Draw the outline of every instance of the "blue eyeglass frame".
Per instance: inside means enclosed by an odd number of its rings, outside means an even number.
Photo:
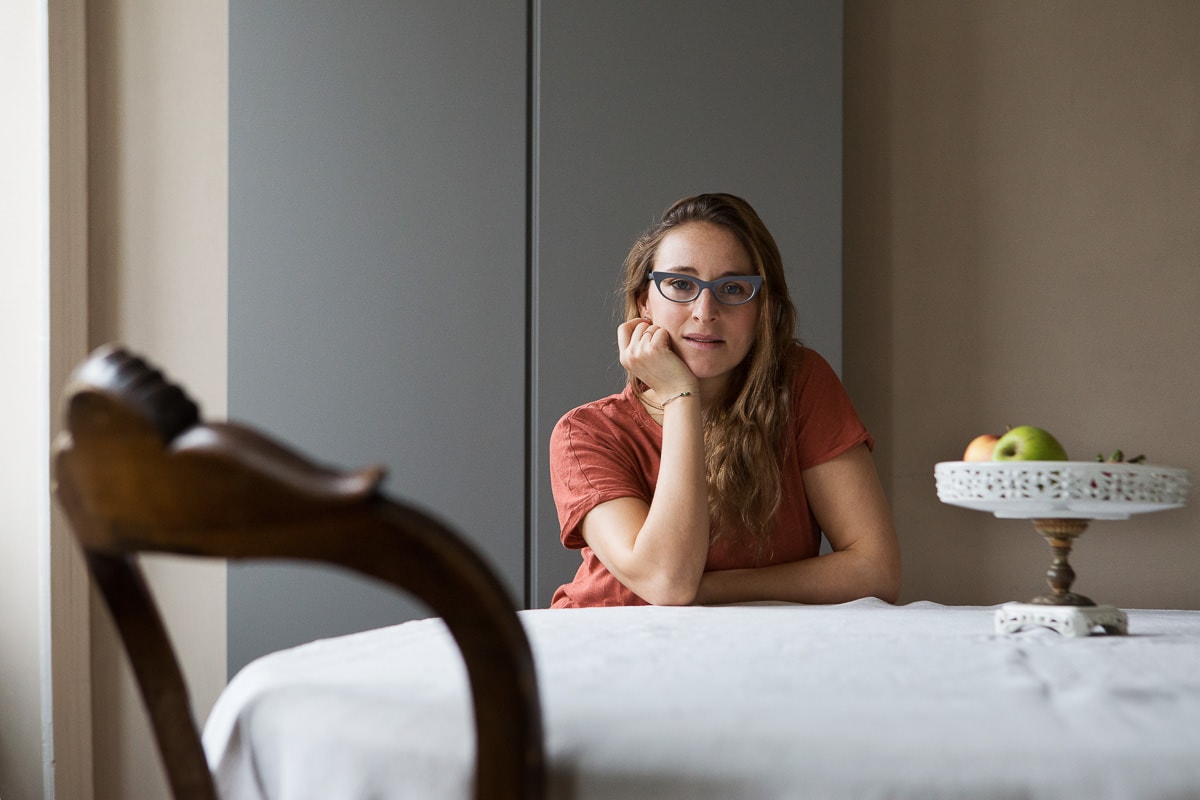
[[[744,305],[752,300],[759,294],[764,277],[756,275],[729,276],[710,281],[701,280],[691,275],[667,272],[653,271],[648,274],[648,280],[654,282],[661,296],[670,302],[682,304],[690,303],[698,299],[704,290],[708,289],[716,300],[723,305],[732,306]],[[688,300],[676,300],[669,297],[662,290],[661,281],[672,278],[681,279],[692,282],[698,286],[695,296]],[[747,282],[751,284],[753,290],[745,299],[735,303],[727,302],[716,289],[722,285],[731,282]]]

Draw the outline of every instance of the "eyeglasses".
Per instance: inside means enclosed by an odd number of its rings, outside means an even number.
[[[722,304],[735,306],[745,304],[754,298],[759,290],[764,279],[760,276],[732,276],[710,281],[705,281],[688,275],[655,271],[648,274],[648,279],[654,282],[662,296],[669,301],[677,303],[689,303],[697,299],[704,289],[709,289],[716,300]]]

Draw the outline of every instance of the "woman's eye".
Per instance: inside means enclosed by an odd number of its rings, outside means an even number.
[[[683,293],[691,292],[695,290],[695,285],[692,281],[684,279],[671,279],[668,283],[669,287],[674,290]]]
[[[730,282],[722,285],[721,290],[725,295],[738,296],[746,293],[747,289],[742,284],[735,282]]]

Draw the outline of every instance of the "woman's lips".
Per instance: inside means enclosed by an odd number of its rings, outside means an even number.
[[[695,334],[696,335],[685,335],[683,338],[693,345],[703,349],[712,349],[724,343],[719,337]]]

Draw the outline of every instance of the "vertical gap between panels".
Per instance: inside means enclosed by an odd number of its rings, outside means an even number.
[[[539,0],[526,0],[526,168],[525,172],[526,232],[525,242],[526,292],[525,326],[526,344],[524,540],[524,606],[531,609],[537,601],[538,571],[538,480],[539,464],[537,443],[538,375],[537,321],[538,308],[537,299],[538,279],[537,247],[538,233],[537,199],[538,129],[538,23],[540,7]]]

